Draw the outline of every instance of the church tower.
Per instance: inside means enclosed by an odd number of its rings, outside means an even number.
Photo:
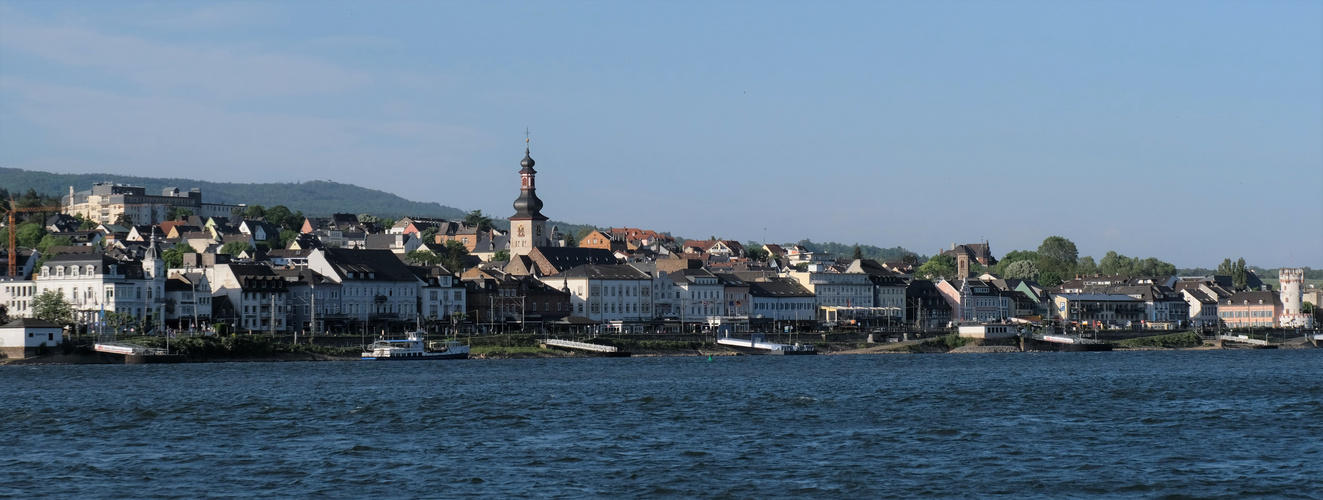
[[[521,162],[520,177],[521,181],[520,194],[513,205],[517,213],[510,217],[510,247],[509,252],[511,256],[528,255],[534,247],[549,245],[545,228],[546,217],[540,213],[543,203],[536,195],[534,162],[526,145],[526,156]]]

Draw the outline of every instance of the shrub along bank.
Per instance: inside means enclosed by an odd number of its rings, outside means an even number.
[[[270,337],[259,335],[214,335],[207,336],[177,337],[169,340],[168,346],[171,352],[181,354],[190,359],[239,359],[273,357],[293,353],[306,353],[342,357],[359,357],[362,351],[359,347],[337,347],[312,344],[293,344],[273,341]],[[152,347],[163,348],[167,347],[166,339],[161,337],[137,337],[124,339],[125,342]]]
[[[1203,345],[1203,341],[1199,334],[1188,331],[1178,333],[1155,336],[1133,338],[1119,341],[1115,344],[1121,347],[1147,347],[1170,348],[1180,348],[1197,347]]]

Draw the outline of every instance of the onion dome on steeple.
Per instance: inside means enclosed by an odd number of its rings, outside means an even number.
[[[535,190],[535,176],[536,172],[533,167],[535,163],[526,146],[526,155],[520,163],[522,168],[520,172],[521,182],[520,195],[513,204],[516,214],[509,219],[514,220],[521,219],[546,220],[548,219],[540,213],[543,203],[537,196]]]

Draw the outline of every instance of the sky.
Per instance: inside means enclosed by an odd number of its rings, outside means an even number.
[[[954,244],[988,241],[995,255],[1037,247],[1048,235],[1064,236],[1097,260],[1110,250],[1132,257],[1156,257],[1182,267],[1214,267],[1225,258],[1244,257],[1250,265],[1323,267],[1323,1],[886,2],[430,2],[132,2],[0,1],[0,166],[54,172],[183,177],[220,182],[339,181],[505,218],[512,214],[527,129],[545,215],[563,222],[660,230],[687,237],[783,242],[802,240],[901,246],[927,256]]]

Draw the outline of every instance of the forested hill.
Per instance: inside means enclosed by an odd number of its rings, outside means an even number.
[[[202,190],[204,202],[272,206],[280,205],[313,216],[324,216],[336,213],[370,214],[392,219],[404,216],[415,216],[462,219],[466,211],[432,202],[428,203],[407,200],[391,193],[329,181],[309,181],[297,183],[224,183],[174,178],[155,178],[107,174],[60,174],[0,167],[0,187],[14,193],[22,193],[32,189],[40,193],[61,196],[67,195],[70,186],[79,191],[89,190],[94,183],[105,181],[144,187],[149,194],[159,194],[165,187],[175,187],[185,190],[196,187]]]
[[[39,194],[59,197],[67,195],[71,185],[77,191],[89,190],[94,183],[106,181],[142,187],[150,194],[159,194],[164,188],[201,189],[204,202],[272,206],[282,205],[292,211],[299,211],[308,216],[325,216],[335,213],[368,214],[394,220],[404,216],[434,217],[455,220],[463,219],[467,211],[433,202],[429,203],[412,201],[387,192],[329,181],[309,181],[297,183],[226,183],[177,178],[157,178],[110,174],[61,174],[0,167],[0,188],[17,195],[33,190]],[[802,239],[799,243],[814,252],[827,252],[842,258],[850,257],[855,246],[831,242],[820,243]],[[871,245],[860,245],[863,257],[885,260],[897,260],[911,252],[900,247],[882,248]],[[591,226],[554,221],[549,221],[568,234],[574,235]],[[508,230],[508,221],[502,218],[494,218],[492,225]]]

